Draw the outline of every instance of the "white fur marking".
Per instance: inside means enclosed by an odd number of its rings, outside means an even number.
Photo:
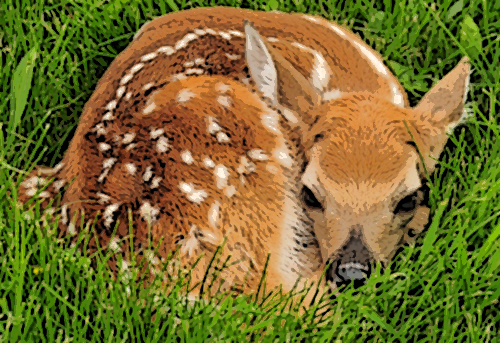
[[[203,162],[204,166],[207,168],[214,168],[215,166],[215,164],[213,160],[212,160],[208,157],[204,157]]]
[[[216,180],[216,184],[217,188],[222,189],[226,187],[228,182],[229,174],[228,168],[221,164],[219,164],[215,167],[214,172],[214,173]]]
[[[214,201],[214,202],[209,210],[209,214],[208,217],[209,223],[213,228],[217,229],[217,222],[219,215],[220,205],[218,201]]]
[[[177,42],[175,46],[175,50],[179,50],[184,48],[193,40],[194,40],[198,38],[198,35],[194,33],[188,33],[188,34],[184,36],[181,40]]]
[[[163,153],[167,151],[170,146],[168,143],[168,139],[166,137],[162,136],[163,137],[160,137],[156,145],[156,148],[159,153]]]
[[[357,41],[353,41],[353,42],[359,49],[368,59],[372,65],[379,73],[387,77],[388,75],[387,69],[383,63],[370,51],[364,46],[358,42]]]
[[[224,94],[230,91],[231,91],[231,87],[228,85],[221,82],[222,83],[218,83],[215,87],[216,91],[220,92],[220,93]]]
[[[104,152],[110,149],[111,147],[112,146],[106,143],[102,142],[100,143],[99,144],[99,150],[102,152]]]
[[[226,108],[229,108],[231,105],[231,101],[230,97],[226,96],[218,96],[217,99],[218,103],[222,106]]]
[[[151,130],[150,135],[151,139],[155,139],[159,137],[164,134],[164,129],[162,128],[158,128],[160,129]]]
[[[399,90],[396,84],[391,82],[390,84],[393,96],[393,100],[392,98],[393,103],[401,107],[405,106],[404,105],[404,100],[403,96]]]
[[[148,222],[153,223],[157,220],[156,216],[157,217],[159,213],[160,212],[158,208],[154,207],[148,202],[144,202],[142,206],[139,209],[141,215],[144,220]]]
[[[167,55],[168,56],[173,55],[171,54],[175,53],[175,49],[169,46],[164,46],[157,49],[157,53],[162,53]]]
[[[143,63],[139,63],[135,65],[128,71],[132,74],[134,74],[141,70],[144,66],[144,64]]]
[[[194,162],[194,160],[190,151],[186,150],[185,150],[181,153],[181,157],[183,161],[183,162],[189,165],[193,164]]]
[[[142,89],[146,91],[153,87],[154,86],[154,82],[149,82],[151,83],[146,83],[148,84],[144,85]]]
[[[224,193],[227,197],[231,198],[236,193],[236,189],[235,186],[231,185],[229,186],[224,189]]]
[[[122,86],[118,88],[116,92],[116,97],[119,98],[120,98],[125,94],[126,88],[125,86]]]
[[[131,143],[134,139],[136,134],[132,132],[130,133],[125,134],[123,140],[122,139],[122,144],[127,144]]]
[[[201,189],[200,190],[196,190],[194,189],[194,185],[191,183],[180,182],[179,187],[181,191],[185,193],[187,198],[192,202],[199,204],[206,199],[208,195],[206,191]]]
[[[115,109],[117,104],[117,101],[115,100],[111,101],[110,101],[105,108],[109,111],[111,111]]]
[[[151,183],[151,189],[153,189],[158,188],[162,179],[163,178],[156,176],[158,177],[154,177]]]
[[[113,213],[118,210],[120,203],[116,203],[106,207],[103,214],[104,221],[104,225],[108,228],[110,228],[110,227],[113,222]]]
[[[260,161],[269,159],[268,158],[268,157],[263,150],[259,149],[253,149],[249,151],[247,153],[250,158],[254,160],[260,160]]]
[[[114,117],[112,112],[108,112],[103,116],[102,120],[105,121],[110,121],[114,119],[116,117]]]
[[[142,56],[141,59],[142,62],[146,62],[151,60],[157,57],[157,53],[155,52],[153,52]]]
[[[145,171],[143,175],[143,180],[146,182],[148,182],[151,178],[153,175],[152,166],[148,166]]]
[[[230,60],[237,60],[241,58],[242,56],[238,54],[233,54],[225,53],[225,56]]]
[[[220,143],[226,143],[230,141],[230,140],[226,133],[222,132],[218,132],[216,135],[217,141]]]
[[[152,102],[146,106],[143,110],[143,114],[146,115],[150,114],[151,113],[155,110],[156,106],[157,105],[153,102]]]
[[[209,116],[208,119],[208,131],[211,135],[215,134],[221,130],[221,128],[217,123],[215,118],[211,116]]]
[[[227,40],[230,40],[232,38],[230,34],[222,31],[219,31],[219,35],[223,38]]]
[[[331,90],[324,93],[323,94],[323,100],[329,101],[330,100],[334,100],[339,98],[342,96],[342,92],[340,90],[336,89],[335,90]]]
[[[98,203],[102,205],[103,204],[109,202],[111,199],[111,197],[103,193],[99,192],[96,194],[99,198]]]
[[[184,89],[180,91],[179,92],[176,98],[179,103],[184,103],[196,96],[195,93],[192,92],[188,89]]]
[[[128,163],[124,165],[126,166],[125,167],[127,171],[128,171],[130,175],[134,176],[137,170],[137,168],[134,163]]]
[[[120,85],[124,85],[128,83],[134,76],[134,74],[126,74],[120,81]]]

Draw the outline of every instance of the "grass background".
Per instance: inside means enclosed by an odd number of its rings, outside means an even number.
[[[146,0],[88,1],[5,0],[0,5],[0,310],[0,340],[16,342],[127,342],[131,341],[192,342],[260,341],[271,342],[311,341],[436,342],[500,342],[500,252],[498,238],[500,234],[500,147],[499,143],[500,41],[500,1],[441,1],[433,3],[409,0],[394,1],[299,1],[158,1]],[[388,270],[375,274],[359,292],[348,290],[334,301],[334,315],[324,318],[320,327],[311,320],[312,312],[301,318],[284,310],[287,298],[278,298],[268,307],[242,297],[188,305],[177,296],[181,283],[169,297],[153,286],[143,289],[131,285],[131,297],[126,296],[126,284],[110,280],[102,263],[92,270],[88,256],[82,256],[52,235],[54,225],[44,223],[39,213],[30,221],[15,207],[18,178],[36,164],[53,165],[61,159],[76,128],[81,111],[99,79],[115,56],[126,47],[140,26],[152,18],[175,10],[214,5],[236,6],[254,9],[316,13],[349,27],[380,53],[408,91],[412,105],[466,53],[471,59],[474,69],[469,97],[470,120],[452,136],[432,181],[434,190],[431,196],[433,218],[427,231],[415,246],[405,247]]]

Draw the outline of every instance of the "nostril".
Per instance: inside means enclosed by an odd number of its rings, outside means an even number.
[[[359,263],[350,263],[342,264],[337,267],[333,276],[333,278],[336,283],[338,287],[347,285],[353,282],[355,289],[365,284],[366,280],[369,276],[369,268]]]

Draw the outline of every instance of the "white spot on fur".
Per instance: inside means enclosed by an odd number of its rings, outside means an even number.
[[[233,54],[225,53],[225,56],[230,60],[237,60],[241,58],[242,56],[238,54]]]
[[[159,137],[164,134],[164,129],[162,128],[158,128],[160,129],[151,130],[150,135],[151,139],[155,139]]]
[[[191,183],[180,182],[179,187],[183,193],[185,193],[188,200],[197,204],[199,204],[205,200],[208,196],[207,192],[205,190],[199,189],[201,190],[196,190],[194,189],[194,185]]]
[[[153,175],[152,166],[148,166],[145,171],[143,175],[143,180],[146,182],[148,182],[151,178]]]
[[[159,153],[163,153],[167,151],[170,146],[166,137],[162,136],[163,137],[160,137],[156,145],[156,149]]]
[[[157,57],[157,52],[153,52],[142,56],[141,59],[142,62],[146,62],[151,60]]]
[[[210,28],[206,28],[208,29],[205,29],[206,33],[213,35],[217,35],[217,32],[214,30]]]
[[[203,165],[207,168],[214,168],[215,166],[215,164],[213,160],[212,160],[208,157],[204,157],[203,161]]]
[[[188,89],[184,89],[180,91],[179,92],[176,98],[179,103],[184,103],[190,100],[196,96],[195,93],[192,92]]]
[[[134,176],[137,170],[137,168],[134,163],[128,163],[124,165],[126,166],[125,167],[129,174],[133,176],[133,174]]]
[[[230,91],[231,91],[231,87],[228,85],[221,82],[215,86],[216,91],[220,92],[220,93],[224,94]]]
[[[103,193],[99,192],[98,191],[96,195],[99,197],[98,203],[100,204],[104,204],[110,201],[111,199],[111,197]]]
[[[153,87],[154,86],[154,82],[149,82],[151,83],[146,83],[148,84],[144,85],[142,89],[146,91]]]
[[[250,162],[246,156],[241,156],[240,159],[240,164],[238,167],[237,172],[240,174],[248,174],[256,171],[256,165],[252,162]]]
[[[34,176],[25,181],[21,184],[26,188],[31,188],[44,185],[48,182],[47,181],[45,178],[37,177],[39,176]]]
[[[157,53],[162,53],[167,55],[168,56],[169,56],[175,53],[175,49],[169,46],[164,46],[157,49]]]
[[[218,142],[222,143],[226,143],[230,141],[229,137],[223,132],[218,132],[216,135]]]
[[[221,164],[219,164],[215,167],[214,172],[214,173],[216,180],[216,186],[220,189],[222,189],[226,187],[228,182],[229,174],[228,168]]]
[[[47,191],[43,191],[37,196],[40,198],[48,198],[52,195]]]
[[[224,189],[224,193],[227,197],[231,198],[236,193],[236,189],[235,186],[231,185],[230,185]]]
[[[179,50],[184,48],[192,41],[198,38],[198,35],[194,33],[188,33],[188,34],[184,36],[181,40],[177,42],[175,46],[175,50]]]
[[[204,70],[199,68],[190,68],[185,71],[185,75],[194,75],[192,74],[202,75],[204,72]]]
[[[221,128],[217,123],[215,118],[211,116],[208,116],[207,121],[208,119],[208,130],[209,134],[213,135],[220,131],[221,129]]]
[[[108,246],[110,250],[111,250],[115,253],[121,252],[122,250],[118,244],[120,241],[120,239],[116,237],[113,237],[113,238],[110,242]]]
[[[62,180],[55,181],[52,185],[55,191],[58,192],[59,192],[61,188],[65,185],[66,181],[61,179]]]
[[[141,70],[144,66],[144,64],[143,63],[139,63],[135,65],[128,71],[132,74],[134,74]]]
[[[140,215],[141,213],[142,218],[148,222],[153,223],[157,220],[157,217],[159,213],[160,212],[158,208],[154,207],[148,202],[144,202],[142,206],[139,209]]]
[[[102,152],[104,152],[110,149],[112,147],[109,144],[102,142],[100,143],[99,144],[99,150]]]
[[[128,83],[134,76],[134,74],[129,74],[131,73],[127,74],[120,80],[120,85],[124,85]]]
[[[234,36],[240,37],[244,37],[244,34],[242,32],[235,30],[228,30],[228,33]]]
[[[111,111],[115,109],[117,104],[117,100],[113,100],[109,102],[105,108],[106,110]]]
[[[122,97],[125,94],[126,88],[125,86],[122,86],[118,88],[116,92],[116,96],[118,99]]]
[[[109,171],[116,162],[118,160],[115,158],[107,158],[103,163],[103,173],[99,176],[98,181],[99,182],[103,182]]]
[[[287,146],[283,143],[282,147],[275,149],[273,152],[274,157],[277,159],[280,164],[288,168],[291,168],[293,164],[293,160],[290,155]]]
[[[187,77],[186,75],[182,73],[177,73],[179,74],[175,74],[170,77],[170,80],[173,82],[180,80],[186,79]]]
[[[147,105],[143,110],[143,114],[146,115],[150,114],[151,113],[155,110],[156,106],[157,105],[153,102],[152,102],[148,104]]]
[[[190,68],[194,66],[194,61],[187,61],[189,62],[185,62],[183,65],[185,66],[183,67]]]
[[[226,108],[229,108],[231,105],[231,101],[230,97],[226,96],[218,96],[217,99],[218,103],[222,106]]]
[[[219,215],[220,207],[220,205],[218,201],[214,201],[214,202],[209,210],[209,214],[208,217],[209,223],[212,227],[216,229],[217,227],[217,223]]]
[[[253,149],[249,151],[248,150],[248,155],[251,159],[256,160],[260,160],[260,161],[269,159],[268,158],[268,154],[267,156],[264,151],[260,149]]]
[[[74,224],[75,223],[71,223],[68,225],[67,232],[70,236],[72,236],[76,234],[76,228]]]
[[[404,107],[404,98],[400,91],[399,90],[396,84],[391,82],[390,84],[392,93],[393,95],[393,103],[397,105],[397,106]]]
[[[104,225],[108,228],[110,228],[110,227],[113,222],[113,213],[119,209],[120,203],[116,203],[106,207],[103,214],[104,221]]]
[[[123,140],[122,139],[122,144],[127,144],[131,143],[134,139],[136,135],[136,134],[132,132],[130,133],[125,134]]]
[[[195,58],[194,62],[196,65],[200,65],[205,63],[205,59],[201,58]]]
[[[68,221],[68,209],[66,204],[61,207],[61,220],[64,225],[66,225]]]
[[[194,162],[194,160],[190,151],[186,150],[184,150],[181,154],[181,158],[183,161],[185,163],[189,165],[193,164]]]
[[[158,188],[162,179],[163,178],[156,176],[158,177],[154,177],[151,183],[151,189],[153,189]]]
[[[341,97],[342,96],[342,92],[340,90],[336,89],[335,90],[331,90],[324,93],[323,94],[323,100],[328,101],[337,99]]]
[[[116,117],[114,117],[112,112],[110,111],[108,112],[103,116],[102,120],[105,121],[110,121],[114,119]]]
[[[278,41],[280,40],[275,37],[267,37],[267,40],[270,42],[280,42]]]
[[[189,257],[193,255],[195,251],[198,247],[199,243],[198,239],[196,237],[195,233],[197,229],[195,225],[192,225],[187,239],[185,239],[182,245],[181,249],[181,253],[185,254]]]
[[[279,118],[277,113],[273,111],[268,111],[268,112],[262,115],[261,117],[263,125],[271,132],[275,134],[278,134],[282,132],[279,129],[279,121],[278,123]]]
[[[278,173],[279,169],[276,166],[269,164],[266,165],[266,170],[272,174],[274,175]]]
[[[133,93],[129,92],[125,95],[125,100],[129,101],[131,98],[132,94]]]
[[[387,69],[383,63],[378,59],[376,55],[375,55],[364,46],[360,43],[356,41],[352,41],[358,48],[368,59],[374,68],[381,74],[388,77],[388,73]]]
[[[203,36],[208,33],[204,30],[200,29],[195,29],[194,32],[196,34],[199,36]]]
[[[219,35],[223,38],[227,40],[230,40],[232,38],[230,34],[222,31],[219,31]]]
[[[331,23],[329,23],[329,27],[333,30],[339,35],[343,37],[346,37],[347,36],[345,32],[339,27]]]

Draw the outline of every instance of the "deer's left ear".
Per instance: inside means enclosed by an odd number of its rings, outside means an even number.
[[[421,133],[420,138],[423,144],[422,150],[427,167],[429,171],[433,171],[435,164],[434,159],[438,159],[445,145],[448,138],[447,134],[451,133],[455,127],[465,119],[465,115],[464,104],[467,97],[469,82],[470,70],[470,66],[468,58],[464,57],[455,68],[451,71],[428,92],[414,109],[414,118],[416,126],[420,128]]]
[[[303,121],[307,122],[309,109],[315,105],[320,101],[320,94],[313,88],[308,80],[299,72],[283,57],[271,47],[267,45],[253,26],[251,22],[245,20],[244,27],[246,40],[245,51],[245,55],[250,74],[252,78],[263,95],[266,98],[274,105],[281,105],[296,112],[300,116]]]

